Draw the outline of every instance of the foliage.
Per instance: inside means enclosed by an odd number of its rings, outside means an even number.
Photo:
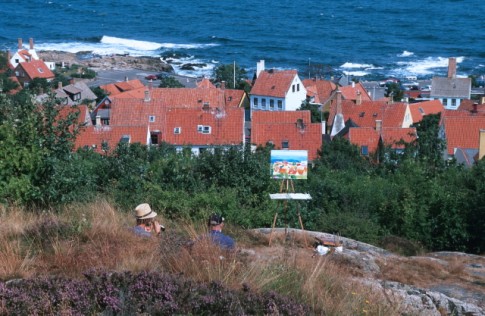
[[[83,68],[81,72],[72,73],[70,77],[77,78],[93,79],[96,77],[96,73],[94,70],[87,68]]]
[[[92,92],[96,95],[96,103],[98,103],[102,101],[107,95],[108,97],[108,93],[103,89],[98,86],[98,87],[91,88]]]
[[[50,86],[51,86],[49,82],[45,79],[47,78],[35,78],[29,83],[28,88],[32,93],[37,94],[47,93]]]
[[[80,315],[109,314],[132,315],[138,314],[175,315],[185,315],[202,314],[211,315],[224,314],[228,315],[243,314],[256,314],[267,315],[276,313],[287,315],[307,315],[310,311],[309,307],[296,302],[291,298],[279,295],[273,292],[257,293],[245,286],[239,291],[229,290],[217,282],[205,283],[198,283],[179,276],[164,275],[156,272],[133,274],[129,272],[121,273],[109,273],[92,270],[85,273],[85,279],[75,280],[60,277],[56,278],[42,278],[20,281],[7,284],[0,281],[0,314],[61,314]]]
[[[6,93],[17,88],[20,85],[16,82],[11,80],[9,77],[7,72],[3,73],[0,73],[0,92]]]
[[[321,110],[319,105],[315,104],[311,104],[310,102],[306,101],[304,101],[298,110],[309,110],[311,113],[311,122],[314,123],[321,123],[323,118],[324,120],[323,113]]]
[[[183,88],[184,86],[183,84],[174,77],[172,76],[165,76],[161,78],[160,77],[160,81],[159,88]]]
[[[392,82],[388,82],[387,84],[386,82],[386,92],[385,96],[388,97],[392,96],[392,100],[395,101],[399,102],[403,99],[404,93],[399,83]]]
[[[235,64],[223,64],[215,68],[213,76],[216,83],[225,82],[227,88],[233,89],[233,88],[247,91],[246,89],[248,88],[246,80],[247,78],[247,73],[245,69],[238,65],[234,63]]]

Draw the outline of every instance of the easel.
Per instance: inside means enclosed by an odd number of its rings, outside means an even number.
[[[283,200],[283,208],[285,215],[285,237],[288,233],[288,200],[308,200],[312,198],[309,194],[295,193],[293,181],[294,180],[286,178],[287,179],[283,179],[280,185],[280,189],[279,194],[270,194],[270,198],[273,200]],[[275,213],[273,222],[269,242],[270,247],[273,236],[273,231],[275,227],[278,214],[279,212]],[[304,226],[302,220],[299,205],[297,202],[297,214],[301,229],[304,231]],[[306,235],[304,233],[305,245],[307,245]]]

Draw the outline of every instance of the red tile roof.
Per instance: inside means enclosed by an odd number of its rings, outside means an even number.
[[[404,122],[406,112],[407,104],[403,103],[398,103],[388,104],[382,101],[369,101],[363,102],[360,106],[347,100],[342,100],[342,113],[344,117],[344,121],[351,120],[360,127],[375,127],[377,119],[382,121],[382,127],[402,127]],[[333,118],[335,117],[337,104],[335,103],[331,109],[329,117],[329,124],[333,124]]]
[[[413,121],[413,123],[416,123],[421,121],[425,115],[441,113],[445,110],[442,104],[439,100],[430,100],[432,101],[427,101],[416,103],[409,104],[409,106],[411,113]]]
[[[333,91],[337,88],[336,84],[331,81],[326,80],[306,79],[302,81],[304,85],[307,90],[307,94],[311,97],[315,97],[315,103],[322,103],[328,100],[332,94]]]
[[[399,148],[404,148],[404,144],[397,144],[402,141],[406,143],[410,143],[414,142],[417,138],[417,133],[415,128],[382,128],[381,133],[381,137],[384,145],[389,146],[394,149]]]
[[[102,153],[103,142],[107,144],[109,149],[112,150],[117,146],[123,136],[126,135],[130,137],[130,144],[136,143],[147,144],[148,136],[148,127],[146,126],[105,126],[101,127],[91,126],[85,127],[76,139],[75,146],[77,148],[87,147],[92,148],[97,152]]]
[[[442,126],[443,124],[447,143],[447,153],[450,155],[454,155],[455,148],[472,149],[479,149],[479,133],[480,129],[485,129],[485,116],[445,116],[442,120]]]
[[[138,79],[135,79],[131,80],[119,82],[118,82],[100,86],[100,88],[108,92],[110,96],[113,96],[123,92],[143,88],[145,87],[142,82]]]
[[[341,91],[343,99],[357,101],[358,97],[359,92],[360,93],[361,101],[369,101],[373,100],[371,98],[364,87],[361,83],[355,83],[353,87],[352,85],[344,86],[340,87],[339,90]]]
[[[188,108],[173,108],[166,111],[166,129],[162,136],[163,140],[171,144],[178,145],[238,145],[244,142],[244,108],[234,108],[220,109],[212,108],[206,111],[200,109]],[[204,127],[210,127],[210,133],[203,133],[199,129],[199,125],[202,130]],[[178,133],[174,133],[176,128]]]
[[[282,141],[288,141],[289,150],[308,150],[309,160],[315,160],[318,156],[317,152],[322,147],[322,129],[321,124],[315,123],[311,123],[311,116],[310,111],[257,111],[253,113],[251,131],[251,143],[257,145],[265,146],[270,141],[275,145],[275,149],[282,149]],[[298,120],[302,120],[305,128],[300,128],[296,125]]]
[[[284,98],[289,90],[294,79],[297,74],[297,70],[287,70],[281,71],[271,70],[261,71],[252,88],[250,93],[253,95],[258,95],[274,97],[280,98]]]
[[[24,70],[27,76],[31,79],[39,78],[52,79],[56,77],[53,73],[42,60],[33,60],[29,62],[20,62],[16,69],[20,68]]]
[[[374,128],[366,127],[362,128],[350,128],[347,136],[350,143],[351,143],[359,147],[366,146],[368,147],[368,153],[375,153],[378,147],[380,136],[378,132]]]

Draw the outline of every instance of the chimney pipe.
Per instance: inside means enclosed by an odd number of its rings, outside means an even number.
[[[144,100],[145,102],[149,102],[150,100],[150,94],[149,90],[145,90],[144,93]]]
[[[223,91],[225,88],[225,86],[226,82],[224,81],[222,81],[220,87]]]
[[[470,111],[474,114],[476,114],[478,111],[478,104],[476,101],[473,105],[472,111]]]
[[[256,71],[256,78],[260,76],[258,75],[263,71],[265,70],[265,62],[264,60],[260,60],[257,64]]]
[[[485,131],[484,129],[480,129],[479,134],[479,153],[478,160],[481,160],[485,155]]]
[[[62,89],[63,83],[62,85],[62,81],[59,81],[58,84],[58,89]]]
[[[342,97],[340,89],[339,91],[338,89],[336,93],[337,103],[337,110],[336,114],[342,114]]]
[[[22,50],[23,46],[22,42],[22,38],[18,38],[18,49],[19,51]]]
[[[98,127],[101,127],[101,117],[100,115],[96,115],[96,125],[94,126]]]
[[[29,44],[30,50],[33,50],[34,48],[34,43],[33,38],[29,38]]]
[[[456,78],[456,72],[457,64],[456,59],[455,57],[451,57],[449,58],[448,73],[448,78]]]
[[[357,91],[357,96],[356,103],[357,105],[361,105],[362,101],[362,99],[361,92],[359,91]]]

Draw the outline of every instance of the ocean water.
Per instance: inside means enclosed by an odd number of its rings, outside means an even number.
[[[405,0],[397,1],[375,0],[371,1],[357,0],[338,1],[312,0],[249,0],[199,1],[127,0],[60,0],[20,2],[16,0],[0,0],[0,49],[16,50],[18,37],[28,46],[28,38],[34,38],[36,50],[60,50],[72,52],[90,51],[96,54],[121,54],[157,56],[176,53],[175,61],[182,63],[203,63],[207,65],[195,71],[181,71],[176,64],[176,72],[190,76],[211,75],[214,66],[235,62],[248,70],[249,75],[254,72],[257,61],[264,59],[267,68],[298,69],[302,77],[314,76],[318,72],[325,75],[344,73],[365,79],[389,76],[415,76],[422,78],[446,74],[448,57],[458,57],[458,76],[485,75],[485,29],[483,19],[485,0],[429,0],[425,1]]]

